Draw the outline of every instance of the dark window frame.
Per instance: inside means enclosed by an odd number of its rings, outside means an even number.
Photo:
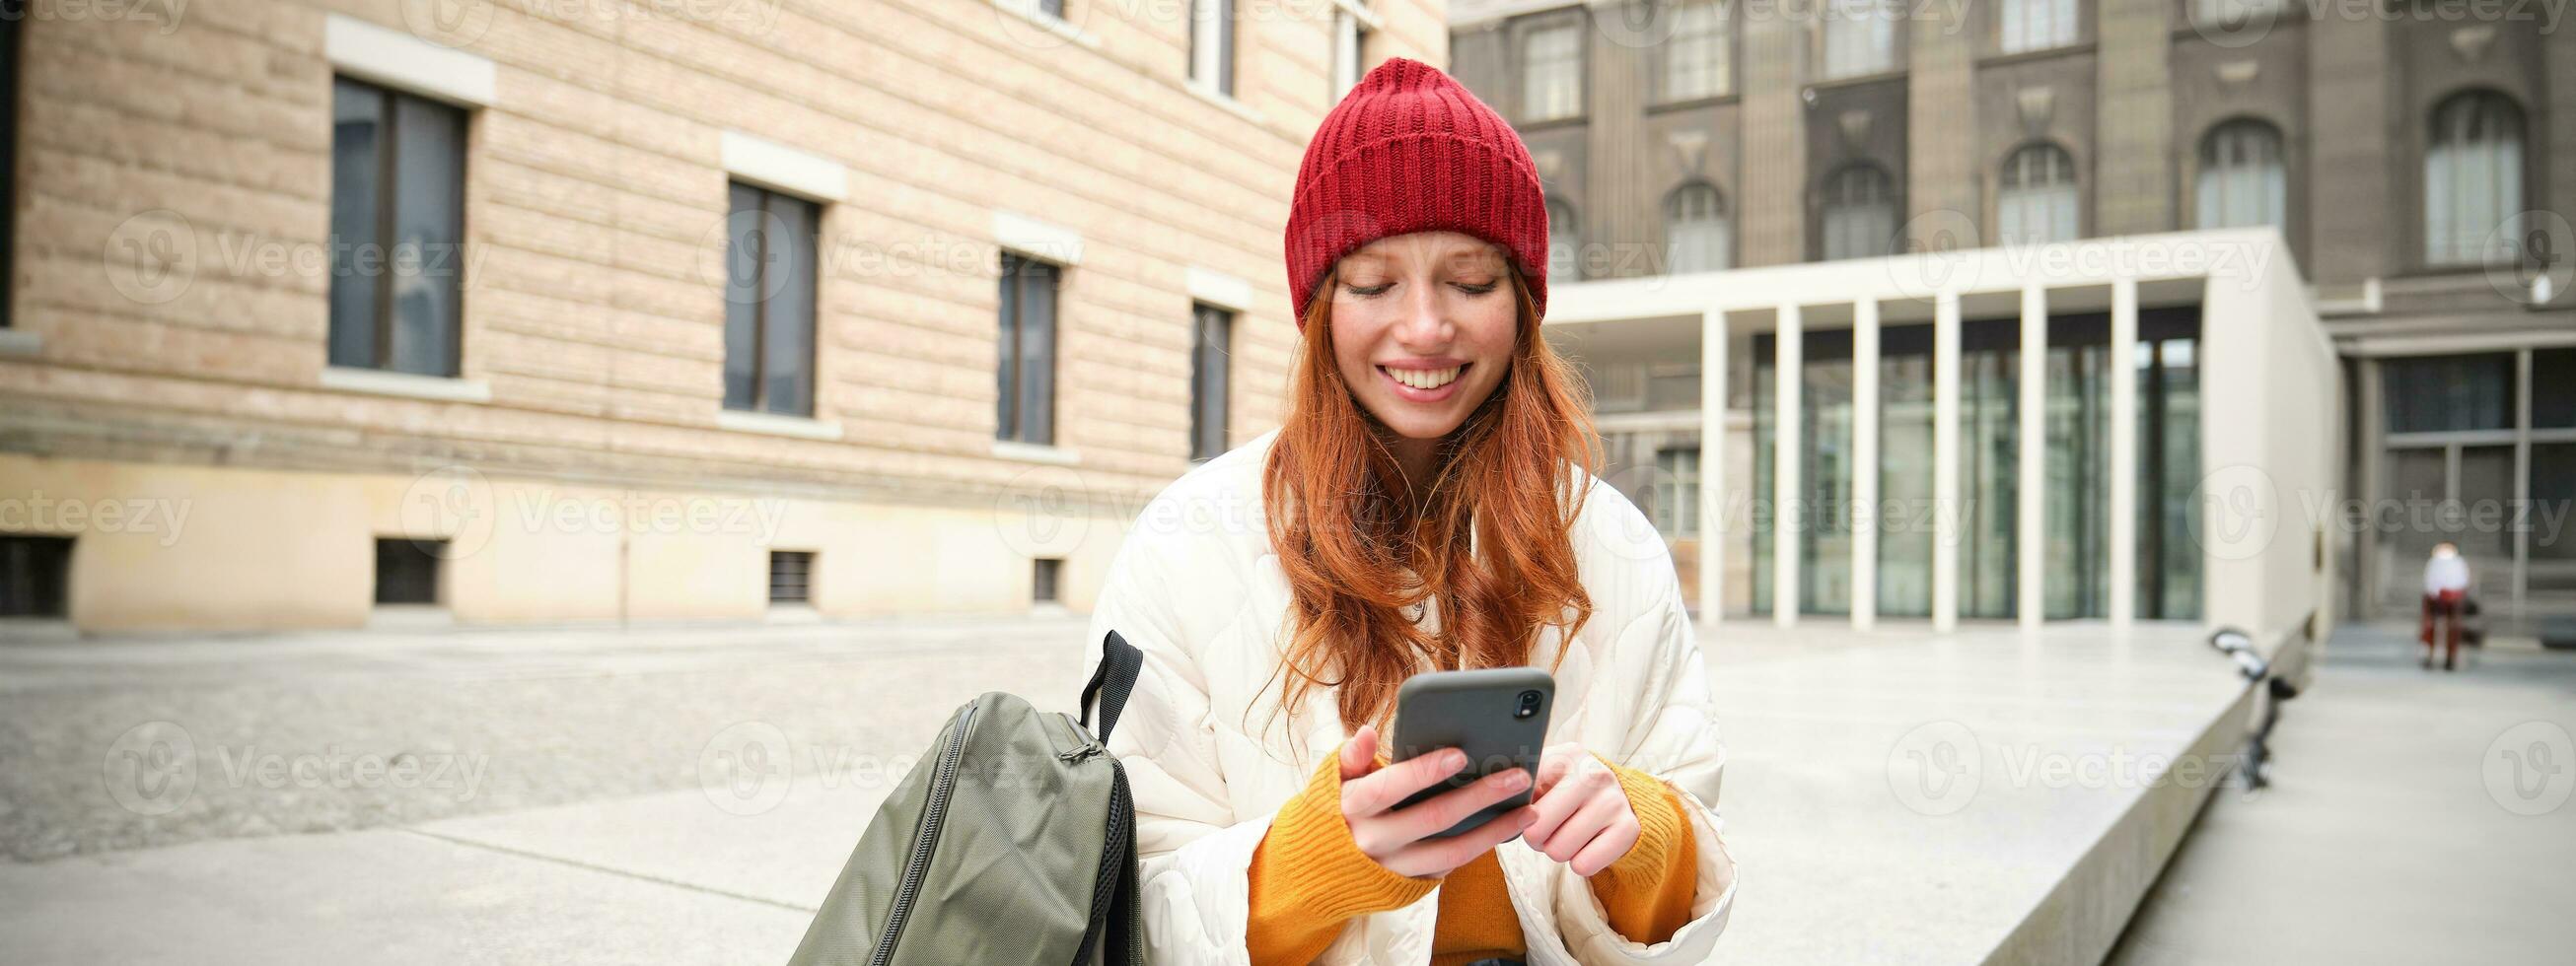
[[[999,281],[996,439],[1040,446],[1054,446],[1057,370],[1060,357],[1062,266],[1006,250],[1000,256]],[[1031,334],[1042,328],[1042,358],[1031,363]],[[1044,293],[1043,318],[1031,319],[1039,294]],[[1029,375],[1043,379],[1043,386],[1029,386]]]
[[[467,108],[344,75],[335,75],[330,270],[326,351],[329,365],[437,377],[457,378],[462,367],[466,200],[472,117]],[[414,283],[437,288],[444,311],[428,320],[433,332],[432,344],[410,346],[412,353],[429,353],[429,358],[406,357],[399,339],[401,319],[396,290],[406,241],[403,237],[405,195],[431,189],[405,182],[412,164],[435,170],[439,165],[406,150],[404,131],[416,120],[421,124],[452,122],[453,157],[445,160],[455,183],[431,186],[452,208],[452,217],[436,219],[445,238],[426,240],[424,248],[444,247],[444,254],[420,250],[411,258],[419,276],[440,281]],[[351,172],[340,170],[337,118],[344,97],[373,97],[376,122],[371,144],[372,170],[366,172],[371,229],[363,239],[342,239],[337,232],[344,215],[340,188]],[[343,287],[365,285],[365,319],[343,315]],[[373,267],[348,261],[360,245],[375,253]]]
[[[723,407],[727,410],[812,418],[819,393],[820,289],[817,261],[823,208],[819,203],[735,180],[728,185],[726,310]],[[772,391],[776,375],[772,336],[786,325],[801,325],[798,349],[789,357],[802,365],[802,378],[783,400]],[[777,240],[784,237],[794,248],[784,260],[768,257]],[[803,318],[782,320],[773,316],[784,307],[802,306]],[[746,383],[736,386],[736,350],[744,353]],[[788,285],[802,288],[799,298],[781,298]],[[785,280],[772,280],[772,271],[786,271]],[[748,252],[736,246],[755,246]]]
[[[1191,459],[1198,462],[1224,453],[1229,441],[1231,370],[1231,341],[1238,314],[1232,310],[1203,303],[1194,303],[1192,315],[1191,433]]]
[[[813,579],[819,555],[815,550],[773,550],[768,553],[767,570],[767,604],[811,605]]]
[[[0,533],[0,617],[50,620],[68,617],[72,559],[77,550],[76,537],[37,533]]]
[[[1062,599],[1063,560],[1059,558],[1034,558],[1032,570],[1032,604],[1060,603]]]
[[[377,537],[374,541],[373,572],[371,602],[378,606],[443,606],[446,602],[446,566],[448,541],[438,539],[418,539],[403,537]]]

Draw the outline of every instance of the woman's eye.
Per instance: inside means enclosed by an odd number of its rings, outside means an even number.
[[[1480,283],[1453,283],[1458,289],[1471,295],[1481,295],[1495,290],[1499,283],[1494,280]]]
[[[1346,284],[1346,289],[1355,296],[1368,297],[1383,294],[1392,287],[1392,281],[1369,286],[1364,286],[1356,284]]]

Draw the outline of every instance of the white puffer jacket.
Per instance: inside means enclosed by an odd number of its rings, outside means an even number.
[[[1195,468],[1163,491],[1134,522],[1111,567],[1091,621],[1085,680],[1099,660],[1098,642],[1113,629],[1145,654],[1144,670],[1107,747],[1127,769],[1137,806],[1148,961],[1159,966],[1247,966],[1248,867],[1272,817],[1345,738],[1331,688],[1316,686],[1294,715],[1277,708],[1287,676],[1269,681],[1284,652],[1289,590],[1262,523],[1261,474],[1275,431]],[[1557,695],[1546,742],[1576,741],[1609,759],[1665,778],[1686,797],[1697,834],[1698,882],[1691,920],[1664,944],[1637,944],[1614,931],[1585,879],[1517,839],[1498,847],[1499,860],[1534,966],[1682,965],[1708,961],[1735,899],[1736,869],[1722,842],[1716,802],[1723,762],[1705,670],[1666,544],[1632,503],[1610,486],[1590,479],[1591,491],[1573,532],[1580,573],[1596,609],[1556,673]],[[1353,920],[1317,961],[1332,966],[1422,966],[1432,959],[1437,889],[1408,907]],[[1542,632],[1530,665],[1547,668],[1565,642],[1553,627]]]

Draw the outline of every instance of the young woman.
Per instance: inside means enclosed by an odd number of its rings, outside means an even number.
[[[1550,964],[1698,964],[1708,957],[1732,907],[1735,877],[1714,807],[1722,763],[1702,661],[1666,545],[1631,503],[1592,475],[1591,428],[1571,371],[1537,332],[1546,301],[1546,212],[1528,152],[1501,117],[1438,70],[1400,58],[1379,66],[1326,117],[1306,152],[1288,222],[1288,279],[1301,334],[1284,427],[1210,461],[1167,488],[1138,519],[1105,578],[1088,639],[1118,630],[1147,660],[1108,749],[1124,761],[1137,809],[1149,961],[1159,964]],[[1464,767],[1441,753],[1390,764],[1383,748],[1399,684],[1417,672],[1528,665],[1550,669],[1558,690],[1537,775],[1514,769],[1405,809],[1392,805]],[[1428,837],[1467,813],[1528,788],[1532,803],[1456,838]]]

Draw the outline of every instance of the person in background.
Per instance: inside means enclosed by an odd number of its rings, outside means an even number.
[[[2428,560],[2424,580],[2425,587],[2420,638],[2424,648],[2422,666],[2429,670],[2433,665],[2438,640],[2443,659],[2444,670],[2456,670],[2457,653],[2462,637],[2462,620],[2471,580],[2470,569],[2455,544],[2444,542],[2434,548]]]

